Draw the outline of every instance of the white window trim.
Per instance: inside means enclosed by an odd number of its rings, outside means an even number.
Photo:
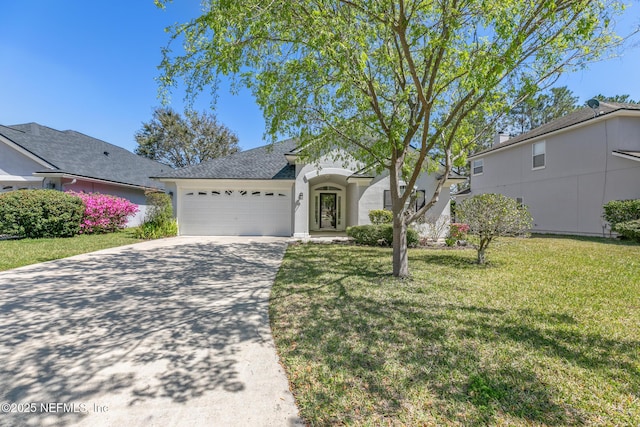
[[[531,153],[532,156],[531,159],[532,170],[538,170],[545,169],[546,167],[546,141],[540,141],[532,144]],[[543,152],[544,158],[544,164],[541,166],[535,167],[533,166],[534,160],[535,155],[534,154],[535,146],[539,144],[544,144],[544,154]]]
[[[481,159],[476,159],[471,162],[471,170],[472,176],[478,176],[483,175],[484,171],[484,158],[479,158]],[[482,162],[482,172],[479,173],[475,173],[474,170],[475,170],[474,163],[476,162]]]

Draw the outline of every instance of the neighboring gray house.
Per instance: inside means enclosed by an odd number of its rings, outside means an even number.
[[[333,233],[343,231],[350,226],[370,223],[368,216],[370,210],[388,207],[389,176],[364,173],[356,161],[347,166],[330,160],[331,155],[311,165],[300,161],[296,143],[293,139],[245,151],[190,167],[154,176],[175,193],[174,206],[181,235],[269,235],[305,238],[312,233]],[[416,184],[417,204],[424,204],[424,194],[431,195],[436,184],[435,177],[425,173]],[[428,213],[434,217],[449,218],[449,196],[444,196]],[[447,181],[446,186],[458,183],[460,178]]]
[[[610,235],[608,224],[602,219],[603,205],[610,200],[640,198],[640,105],[601,102],[597,109],[584,108],[511,139],[504,135],[498,135],[493,146],[470,157],[471,169],[470,195],[485,193],[500,193],[520,200],[530,208],[534,221],[533,232],[587,235]]]
[[[42,188],[55,189],[63,191],[72,190],[78,192],[95,192],[123,197],[140,206],[140,212],[129,221],[129,225],[137,225],[145,216],[145,189],[163,190],[164,186],[159,182],[151,180],[149,176],[163,173],[172,169],[165,165],[134,154],[122,148],[74,131],[60,131],[34,123],[20,125],[6,126],[0,125],[0,192],[4,192],[22,189]]]

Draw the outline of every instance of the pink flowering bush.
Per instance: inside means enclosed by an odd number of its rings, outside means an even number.
[[[469,231],[469,226],[468,224],[460,223],[452,223],[450,226],[450,236],[456,240],[460,240],[464,239]]]
[[[138,206],[125,199],[110,195],[95,193],[77,193],[69,190],[68,193],[81,199],[85,208],[83,218],[80,225],[80,234],[88,234],[112,232],[125,227],[128,217],[138,212]]]

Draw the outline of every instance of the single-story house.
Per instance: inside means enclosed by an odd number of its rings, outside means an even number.
[[[390,208],[389,175],[370,173],[355,161],[344,163],[331,160],[333,156],[329,155],[317,162],[307,163],[301,160],[296,140],[290,139],[205,162],[198,165],[155,175],[154,178],[165,184],[167,189],[174,194],[174,207],[181,235],[267,235],[306,238],[313,233],[334,233],[344,231],[348,226],[369,224],[369,210]],[[416,185],[417,205],[424,204],[425,194],[430,198],[436,185],[436,176],[423,173]],[[446,190],[438,203],[430,210],[429,215],[438,218],[449,218],[449,196]],[[460,181],[458,177],[445,182],[447,187]]]
[[[610,230],[602,217],[604,204],[612,200],[640,199],[640,105],[600,102],[596,108],[582,108],[521,135],[511,138],[507,135],[496,135],[493,146],[469,157],[471,170],[470,193],[460,195],[456,199],[484,193],[499,193],[519,200],[529,207],[534,221],[533,232],[609,236]]]
[[[145,190],[164,190],[163,183],[149,179],[151,175],[161,174],[170,170],[169,166],[137,155],[122,148],[71,130],[61,131],[34,123],[6,126],[0,125],[0,192],[36,188],[55,189],[63,191],[94,192],[113,195],[127,199],[140,206],[140,210],[135,218],[130,219],[129,225],[137,225],[144,218],[146,206]]]

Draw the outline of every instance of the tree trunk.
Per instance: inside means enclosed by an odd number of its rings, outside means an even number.
[[[485,248],[479,248],[477,252],[477,260],[478,264],[482,265],[485,264]]]
[[[409,273],[408,264],[407,235],[407,225],[404,220],[403,216],[403,212],[394,215],[393,228],[393,276],[398,277],[408,277]]]

